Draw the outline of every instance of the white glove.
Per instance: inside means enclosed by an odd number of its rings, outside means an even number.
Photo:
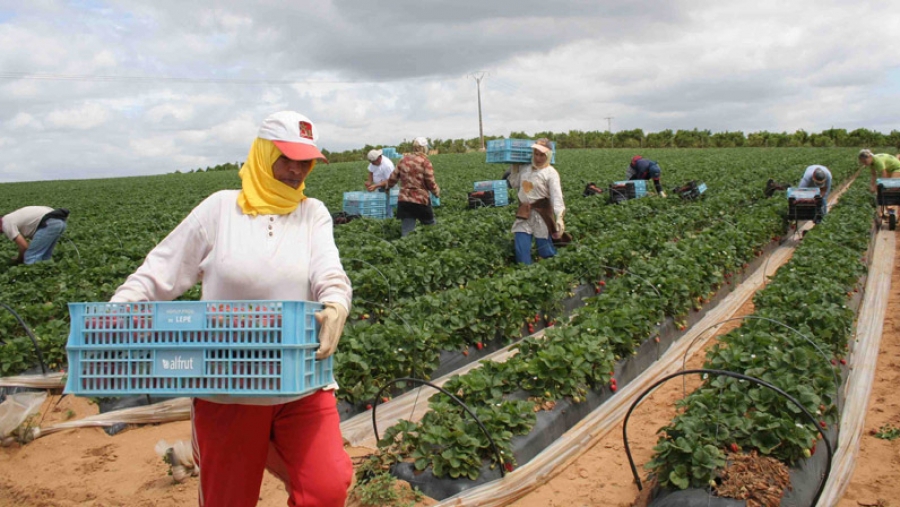
[[[562,235],[565,230],[565,226],[564,219],[565,210],[561,211],[556,219],[556,228],[557,230],[554,236],[558,238]]]
[[[315,317],[320,326],[318,335],[320,346],[316,354],[316,359],[321,360],[331,356],[335,351],[341,336],[348,314],[348,310],[341,304],[326,301],[324,310],[315,313]]]
[[[666,198],[667,196],[665,192],[666,191],[661,191],[659,195],[661,196],[659,197]]]

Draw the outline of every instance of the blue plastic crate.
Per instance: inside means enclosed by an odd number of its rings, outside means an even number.
[[[531,162],[532,152],[531,146],[534,144],[534,140],[526,139],[500,139],[487,141],[486,152],[486,163],[506,163],[523,164]],[[556,153],[555,142],[551,142],[551,146],[553,150],[553,154],[551,158],[551,164],[555,162],[555,157]]]
[[[487,181],[479,181],[474,183],[473,188],[474,191],[484,191],[491,190],[496,192],[499,191],[506,191],[508,188],[508,184],[507,180],[489,180]]]
[[[137,394],[176,396],[234,395],[239,396],[288,396],[305,394],[333,383],[333,359],[315,360],[315,352],[318,347],[315,312],[323,308],[320,303],[300,301],[194,301],[190,302],[70,303],[71,328],[67,346],[69,369],[65,393],[87,396],[115,396]]]
[[[792,198],[797,199],[813,199],[820,195],[820,188],[808,188],[802,187],[798,188],[792,187],[787,188],[787,198],[790,199]]]
[[[397,159],[402,157],[395,147],[383,147],[382,150],[382,155],[391,159]]]
[[[884,188],[891,189],[900,188],[900,178],[877,178],[876,181],[876,185]]]
[[[390,190],[389,197],[389,203],[390,207],[395,208],[397,207],[399,200],[399,193],[400,189],[395,187]],[[430,194],[431,202],[432,207],[440,207],[440,199],[432,194]]]
[[[348,214],[353,214],[378,219],[389,218],[392,214],[388,199],[388,195],[384,192],[371,192],[355,191],[353,192],[345,192],[343,196],[343,211]]]
[[[611,187],[633,187],[634,191],[632,196],[629,192],[628,198],[639,198],[647,196],[647,180],[625,180],[623,181],[617,181],[612,183]]]

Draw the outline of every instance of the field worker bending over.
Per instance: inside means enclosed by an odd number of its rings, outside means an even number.
[[[413,142],[413,152],[405,155],[397,165],[387,182],[386,188],[389,189],[400,183],[401,187],[398,197],[397,218],[401,220],[401,236],[406,236],[415,229],[417,221],[425,225],[434,225],[436,222],[429,192],[440,198],[440,190],[435,180],[433,167],[427,156],[428,141],[423,137],[416,137]]]
[[[660,182],[661,170],[657,162],[652,160],[646,159],[639,155],[635,155],[632,159],[630,164],[626,171],[626,180],[648,180],[652,179],[655,187],[656,193],[665,199],[666,194],[663,190]]]
[[[64,208],[56,209],[44,206],[27,206],[0,217],[0,228],[7,237],[17,245],[19,254],[11,259],[11,263],[31,265],[37,262],[50,260],[57,243],[66,228],[66,221],[69,214],[68,210]]]
[[[382,150],[378,149],[368,151],[367,158],[370,163],[368,167],[368,177],[365,185],[368,191],[376,191],[374,190],[384,191],[388,180],[395,168],[393,163],[388,157],[384,157]]]
[[[819,188],[822,196],[822,202],[819,216],[813,222],[820,223],[822,218],[827,214],[827,200],[830,194],[832,183],[832,175],[827,167],[820,165],[811,165],[806,168],[805,172],[798,185],[801,188]]]
[[[870,187],[871,192],[876,192],[876,178],[895,178],[900,177],[900,161],[897,157],[884,153],[875,155],[870,149],[864,149],[859,152],[858,160],[862,165],[870,167],[871,172]]]
[[[308,118],[292,110],[271,114],[262,124],[239,173],[242,189],[217,191],[198,205],[171,233],[150,252],[141,267],[116,290],[112,302],[170,301],[201,281],[203,300],[298,300],[322,302],[326,307],[315,315],[320,324],[318,360],[335,352],[353,296],[334,241],[331,216],[322,201],[304,196],[305,179],[319,161],[327,161],[317,147],[318,130]],[[192,420],[194,459],[201,469],[199,496],[200,507],[256,507],[265,468],[284,482],[291,506],[343,507],[352,475],[352,464],[343,446],[333,384],[307,395],[262,397],[212,396],[192,399]]]
[[[542,258],[549,258],[556,254],[552,239],[561,237],[565,229],[563,218],[566,210],[558,172],[550,163],[552,153],[551,142],[545,138],[536,140],[532,147],[532,163],[528,165],[512,165],[508,179],[512,187],[518,189],[519,207],[516,212],[516,219],[512,227],[514,235],[516,261],[528,265],[532,264],[532,238],[536,242],[538,255]]]

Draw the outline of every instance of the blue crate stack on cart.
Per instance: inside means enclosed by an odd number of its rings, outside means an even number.
[[[401,154],[397,151],[395,147],[383,147],[382,150],[382,155],[391,159],[397,159],[401,158]]]
[[[378,219],[390,218],[392,215],[392,209],[388,198],[388,194],[384,192],[376,192],[354,191],[352,192],[345,192],[343,196],[343,211],[348,214],[358,215],[371,218]]]
[[[494,195],[494,206],[500,207],[508,205],[509,203],[508,185],[507,180],[491,180],[487,181],[474,182],[474,191],[492,191]]]
[[[324,308],[320,303],[303,301],[177,301],[172,302],[100,303],[69,303],[71,326],[66,349],[69,368],[65,392],[83,396],[116,396],[136,394],[171,396],[233,395],[242,396],[288,396],[305,394],[333,383],[333,359],[315,360],[318,345],[315,312]]]
[[[526,139],[499,139],[487,141],[486,152],[486,163],[493,163],[518,164],[526,164],[531,162],[532,152],[531,146],[534,144],[534,140]],[[556,156],[555,142],[551,142],[553,153],[551,160],[551,164],[555,163],[555,154]]]

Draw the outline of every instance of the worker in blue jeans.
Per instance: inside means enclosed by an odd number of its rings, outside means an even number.
[[[68,210],[64,208],[56,209],[44,206],[27,206],[0,217],[0,228],[7,237],[18,246],[18,255],[12,259],[13,263],[30,265],[37,262],[50,260],[57,243],[66,228],[66,221],[69,214]]]
[[[822,219],[827,213],[827,201],[830,194],[832,183],[832,175],[827,167],[820,165],[809,165],[806,169],[798,185],[801,188],[818,188],[822,197],[820,210],[813,222],[819,224]]]
[[[552,239],[560,239],[565,230],[564,215],[566,210],[558,172],[550,163],[553,153],[551,141],[541,138],[532,145],[532,163],[528,165],[512,165],[508,180],[512,187],[518,189],[519,206],[513,227],[516,261],[529,266],[532,262],[532,241],[536,243],[538,255],[542,258],[553,257],[556,253]]]

